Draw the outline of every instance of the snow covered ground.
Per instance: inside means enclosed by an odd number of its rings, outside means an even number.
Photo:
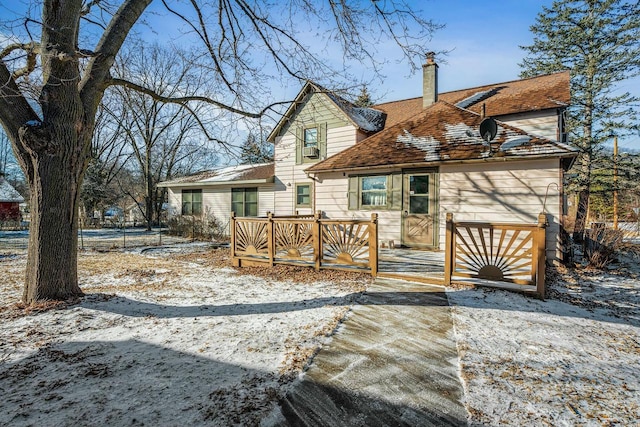
[[[77,304],[50,309],[19,309],[25,255],[0,256],[0,425],[22,426],[145,425],[256,425],[268,415],[316,350],[327,340],[370,279],[365,275],[284,267],[271,270],[229,268],[227,250],[194,252],[164,248],[137,253],[84,253],[79,260],[81,286],[88,295]],[[454,320],[466,404],[472,425],[636,425],[640,415],[640,285],[637,268],[606,273],[586,270],[564,271],[549,276],[550,296],[546,302],[495,289],[449,289],[448,293]]]
[[[81,287],[88,295],[78,304],[61,309],[24,311],[15,306],[20,298],[25,256],[0,258],[0,275],[4,278],[0,290],[0,425],[22,426],[33,425],[60,426],[142,425],[155,426],[182,425],[254,425],[271,410],[309,359],[328,338],[347,312],[348,307],[369,282],[368,276],[340,273],[330,274],[329,280],[317,280],[328,275],[304,269],[305,275],[287,268],[272,272],[273,278],[238,273],[224,264],[228,250],[187,254],[153,251],[151,256],[131,253],[85,254],[79,259]]]
[[[448,293],[453,312],[463,381],[466,391],[466,404],[473,424],[532,426],[619,425],[624,426],[637,425],[640,418],[640,280],[634,270],[611,273],[579,271],[562,271],[550,278],[550,296],[545,302],[505,291],[488,289],[452,290]]]

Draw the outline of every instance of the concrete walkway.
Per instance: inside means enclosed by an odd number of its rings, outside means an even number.
[[[451,315],[446,296],[441,288],[400,281],[378,279],[363,296],[330,344],[320,351],[302,380],[298,382],[281,403],[283,425],[296,426],[425,426],[467,425],[467,413],[461,402],[463,390],[458,377],[458,356],[453,335]]]

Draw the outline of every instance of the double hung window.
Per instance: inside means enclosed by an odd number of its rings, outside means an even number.
[[[255,217],[258,216],[258,188],[233,188],[232,191],[231,210],[239,216],[251,216]]]
[[[202,215],[202,189],[196,190],[182,190],[182,215]]]

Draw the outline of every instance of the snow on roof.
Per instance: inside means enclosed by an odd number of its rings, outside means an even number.
[[[178,186],[183,184],[198,183],[218,183],[235,182],[253,180],[267,180],[274,176],[274,163],[262,163],[258,164],[235,165],[217,169],[200,172],[187,176],[176,178],[172,180],[163,182],[158,185],[162,186]]]
[[[11,202],[20,203],[24,202],[24,198],[10,185],[3,176],[0,176],[0,202]]]
[[[267,164],[256,164],[240,165],[232,166],[216,170],[214,175],[208,178],[202,180],[202,182],[221,182],[243,180],[248,179],[252,179],[246,175],[249,175],[247,174],[256,170],[256,168],[263,167],[268,165],[272,165],[272,162]]]
[[[371,108],[361,107],[357,107],[352,103],[337,95],[329,91],[326,91],[327,96],[352,120],[357,127],[366,132],[376,132],[382,130],[385,124],[386,115],[384,112]]]
[[[305,170],[313,173],[320,172],[423,163],[481,160],[495,157],[521,159],[534,156],[553,157],[574,157],[577,153],[575,149],[564,144],[531,134],[497,120],[498,131],[496,136],[489,144],[482,139],[479,132],[479,126],[482,120],[482,115],[443,101],[439,101],[407,120],[396,124],[361,141],[357,144],[311,166]]]
[[[373,132],[381,130],[384,126],[386,116],[383,112],[369,108],[352,107],[349,112],[351,117],[358,127],[367,132]]]
[[[397,137],[397,141],[409,146],[417,148],[425,153],[424,161],[435,161],[440,160],[439,152],[440,144],[436,139],[431,136],[420,137],[412,135],[408,130],[404,129],[402,134]]]
[[[455,106],[462,108],[466,108],[470,106],[475,104],[483,99],[484,99],[495,94],[496,90],[495,87],[491,89],[477,92],[470,96],[456,103],[455,102]]]

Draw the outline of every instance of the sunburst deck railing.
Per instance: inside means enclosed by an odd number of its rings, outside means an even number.
[[[506,283],[511,290],[513,286],[526,292],[531,292],[543,297],[545,293],[545,245],[547,219],[544,213],[539,214],[537,224],[488,223],[482,222],[454,222],[452,214],[448,213],[446,220],[445,284],[449,285],[452,281],[479,280]]]
[[[373,276],[377,276],[378,264],[377,241],[377,214],[372,214],[371,220],[338,220],[322,218],[319,211],[316,215],[276,216],[270,214],[265,218],[237,217],[232,212],[231,221],[231,254],[234,265],[239,267],[244,266],[284,264],[309,266],[317,269],[346,269],[370,272]]]

